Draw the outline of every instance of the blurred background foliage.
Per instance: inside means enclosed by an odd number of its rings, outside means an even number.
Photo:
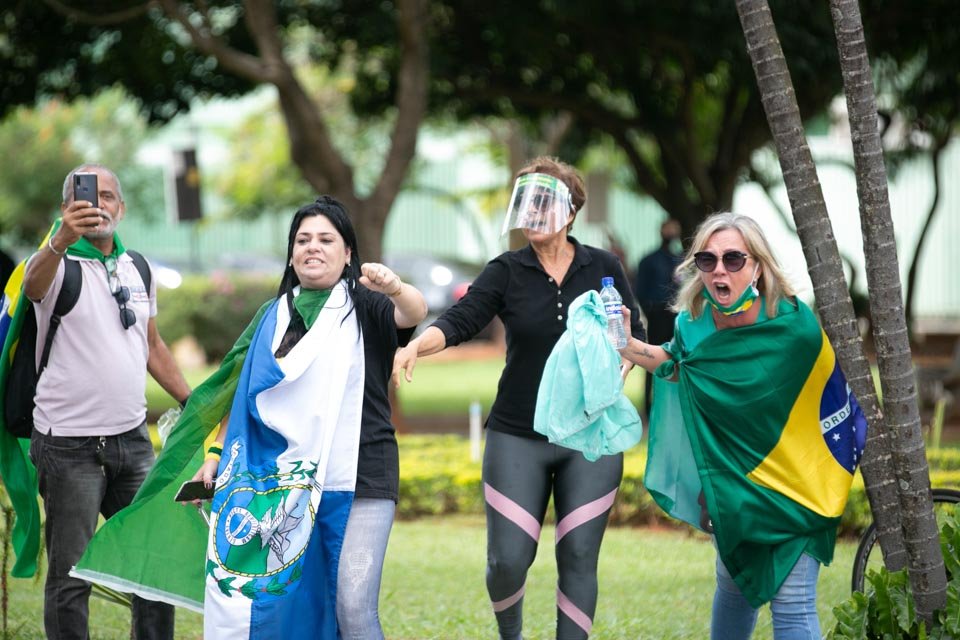
[[[0,233],[16,242],[34,243],[45,233],[58,211],[63,179],[71,169],[83,162],[101,160],[114,167],[121,181],[128,210],[148,219],[162,215],[164,197],[161,170],[145,166],[135,161],[139,143],[156,129],[149,126],[141,111],[140,104],[118,86],[68,102],[55,98],[46,99],[35,107],[19,106],[0,121],[0,157],[7,159],[0,174]]]
[[[194,337],[207,362],[218,362],[223,358],[263,304],[276,296],[279,283],[279,275],[275,278],[252,276],[234,276],[221,271],[208,276],[186,276],[181,286],[175,289],[158,289],[158,307],[164,310],[157,317],[158,330],[168,343],[174,343],[188,336]]]
[[[601,11],[585,0],[531,3],[496,1],[479,4],[459,0],[322,2],[231,0],[142,3],[125,0],[91,0],[86,3],[14,0],[0,7],[0,150],[10,161],[0,175],[0,234],[5,248],[33,245],[55,214],[61,176],[82,159],[107,162],[121,174],[130,212],[154,220],[167,214],[161,169],[142,163],[137,151],[150,139],[164,136],[155,125],[173,123],[218,99],[228,101],[259,94],[263,99],[245,115],[203,125],[226,142],[227,151],[202,168],[202,186],[210,213],[249,218],[285,214],[326,186],[345,196],[356,218],[364,256],[379,259],[385,222],[400,188],[418,189],[425,159],[389,165],[403,106],[404,57],[410,32],[426,44],[425,113],[409,120],[411,132],[427,126],[433,135],[454,138],[470,127],[486,131],[488,143],[465,142],[464,154],[482,146],[494,168],[489,181],[462,193],[490,216],[504,204],[510,175],[525,158],[541,153],[559,155],[587,172],[596,171],[656,203],[656,214],[678,217],[688,237],[705,214],[732,207],[734,191],[749,181],[761,182],[769,195],[780,189],[779,171],[764,175],[769,136],[733,3],[610,0]],[[958,119],[960,39],[948,26],[960,20],[960,3],[943,0],[861,0],[869,50],[874,59],[892,169],[902,166],[897,156],[937,158],[952,138]],[[841,89],[828,4],[815,0],[771,0],[771,6],[806,126],[824,136],[833,127],[831,108]],[[920,237],[906,240],[902,262],[919,262],[929,222]],[[913,268],[906,285],[909,296],[924,280]],[[378,184],[389,186],[368,203]]]

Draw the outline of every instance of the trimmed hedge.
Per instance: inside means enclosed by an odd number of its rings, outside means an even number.
[[[177,289],[158,289],[158,330],[168,345],[186,336],[193,336],[202,348],[208,362],[220,362],[246,327],[262,304],[276,295],[280,275],[275,278],[249,276],[236,276],[223,273],[216,273],[209,276],[187,276]]]
[[[400,501],[398,507],[398,517],[408,519],[422,516],[461,513],[482,514],[484,506],[482,495],[481,466],[480,461],[470,461],[470,441],[460,436],[423,436],[400,435]],[[625,454],[623,479],[610,518],[611,525],[668,525],[687,526],[666,516],[653,501],[643,485],[643,475],[646,462],[646,446],[637,446]],[[840,526],[840,535],[857,535],[870,524],[872,518],[860,473],[855,478]],[[932,487],[960,487],[960,449],[930,449],[927,454],[931,470]],[[547,515],[548,521],[554,516],[550,506]]]
[[[403,519],[448,514],[484,514],[480,461],[471,461],[469,440],[457,435],[403,435],[398,437],[400,450],[400,500],[396,516]],[[637,446],[624,455],[624,474],[610,519],[612,525],[658,525],[687,526],[666,516],[653,501],[643,485],[643,474],[646,461],[646,446]],[[859,535],[873,520],[859,472],[855,477],[840,527],[840,535]],[[960,471],[957,467],[960,451],[956,449],[927,450],[932,487],[960,487]],[[0,505],[9,505],[4,485],[0,484]],[[549,523],[554,518],[551,505],[545,517]]]

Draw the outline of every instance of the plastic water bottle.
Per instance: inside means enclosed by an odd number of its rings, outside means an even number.
[[[163,447],[173,427],[177,422],[182,412],[182,408],[178,406],[168,410],[159,417],[157,425],[158,435],[161,441],[161,448]]]
[[[602,278],[601,284],[600,297],[604,305],[607,319],[607,335],[610,342],[615,349],[623,349],[627,344],[627,337],[623,326],[622,303],[622,297],[613,285],[614,279],[608,276]]]

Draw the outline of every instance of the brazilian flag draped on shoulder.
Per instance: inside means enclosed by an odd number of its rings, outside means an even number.
[[[8,497],[15,513],[15,520],[11,537],[16,560],[11,572],[14,577],[31,578],[36,572],[39,547],[41,522],[39,513],[37,475],[29,456],[29,440],[17,438],[6,429],[3,402],[4,393],[0,390],[0,475]],[[21,297],[25,262],[21,262],[15,269],[7,282],[3,292],[0,313],[0,342],[3,346],[0,356],[0,389],[5,390],[16,348],[18,344],[26,307],[30,302]]]
[[[204,442],[230,408],[251,342],[263,315],[274,300],[270,300],[264,304],[224,359],[218,370],[194,389],[180,417],[174,426],[154,466],[130,505],[106,521],[92,539],[79,563],[70,574],[106,587],[202,612],[205,581],[204,568],[209,527],[193,505],[174,502],[174,497],[183,482],[190,480],[202,464],[205,451]]]
[[[27,578],[35,576],[40,548],[40,532],[41,526],[36,469],[29,458],[29,439],[15,437],[5,428],[4,393],[19,340],[27,307],[31,303],[21,295],[26,264],[25,260],[18,264],[5,284],[0,303],[0,385],[0,476],[15,513],[15,520],[11,537],[16,560],[11,572],[12,577]],[[59,218],[51,227],[40,243],[39,248],[43,247],[61,224]]]
[[[767,318],[762,309],[757,324],[711,332],[712,322],[709,312],[694,320],[686,312],[678,316],[674,341],[669,346],[673,359],[660,367],[654,390],[656,400],[650,422],[648,460],[644,483],[658,504],[670,514],[699,528],[701,491],[713,527],[718,554],[746,599],[756,608],[772,599],[804,551],[825,565],[832,561],[836,533],[866,436],[866,420],[843,375],[832,348],[811,310],[801,301],[781,301],[776,318]],[[676,382],[667,381],[676,371]]]

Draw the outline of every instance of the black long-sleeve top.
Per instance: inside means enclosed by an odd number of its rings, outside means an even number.
[[[614,276],[614,285],[631,311],[631,334],[638,339],[645,340],[645,333],[629,283],[619,259],[609,252],[581,244],[569,236],[575,251],[573,260],[562,282],[558,284],[544,269],[530,246],[505,253],[490,261],[459,302],[444,313],[432,324],[443,332],[448,347],[470,340],[497,315],[504,322],[506,337],[506,363],[499,382],[497,395],[485,425],[490,429],[523,437],[546,440],[532,429],[538,389],[547,358],[566,327],[568,306],[575,298],[588,290],[600,290],[603,276]]]

